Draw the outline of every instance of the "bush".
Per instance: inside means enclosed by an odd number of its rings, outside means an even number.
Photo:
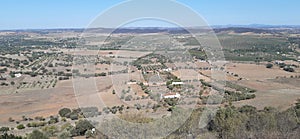
[[[109,107],[105,107],[101,110],[107,114],[109,114],[111,110],[110,109]]]
[[[35,120],[43,121],[47,120],[45,118],[41,116],[37,116],[36,118],[35,116]]]
[[[18,136],[11,134],[4,133],[4,134],[0,136],[0,139],[22,139],[22,137],[20,136]]]
[[[58,117],[56,117],[50,116],[50,121],[49,119],[48,124],[54,124],[59,122]]]
[[[23,124],[19,124],[17,127],[17,129],[22,130],[20,129],[25,129],[25,126]]]
[[[133,96],[129,95],[125,97],[125,101],[131,101],[132,97]]]
[[[27,127],[37,127],[44,126],[48,123],[44,122],[31,122],[33,123],[29,123],[28,122]]]
[[[272,68],[273,66],[273,64],[268,63],[267,65],[266,63],[266,68]]]
[[[73,120],[78,120],[78,114],[77,113],[73,113],[73,111],[70,115],[70,119]]]
[[[243,93],[238,92],[234,91],[231,91],[225,90],[225,94],[224,99],[225,97],[226,101],[239,101],[243,100],[252,99],[256,97],[256,96],[255,94]]]
[[[8,121],[10,122],[14,122],[15,120],[11,117],[9,117]]]
[[[290,67],[285,67],[284,70],[288,72],[294,72],[294,69]]]
[[[66,131],[63,131],[63,132],[59,134],[57,138],[60,139],[72,139],[70,132]]]
[[[240,106],[239,111],[240,113],[253,114],[255,114],[257,110],[256,107],[248,105],[246,105],[241,107]]]
[[[46,135],[53,137],[54,137],[59,130],[58,129],[56,126],[48,126],[46,127],[45,127],[42,129]]]
[[[120,106],[114,106],[110,109],[109,109],[112,114],[116,114],[119,109],[118,107]]]
[[[85,137],[88,138],[94,137],[93,136],[93,134],[91,130],[87,130],[85,133]]]
[[[137,110],[139,110],[143,107],[139,104],[136,104],[134,105]]]
[[[65,130],[68,131],[69,131],[73,128],[75,128],[70,124],[72,123],[67,122],[69,123],[65,123],[65,124],[61,126],[61,131]]]
[[[5,133],[8,131],[9,131],[9,127],[1,127],[0,130],[0,132]]]
[[[69,117],[71,113],[71,109],[67,108],[61,108],[63,109],[59,110],[59,115],[62,117]]]
[[[49,139],[45,134],[38,130],[34,130],[33,132],[28,135],[27,139]]]
[[[96,73],[95,75],[96,77],[101,76],[106,76],[106,73],[102,72],[103,73]]]
[[[87,130],[91,130],[93,127],[94,129],[93,125],[91,125],[89,121],[85,120],[81,120],[76,124],[75,128],[72,129],[71,132],[72,135],[75,136],[81,135],[81,136],[85,135],[85,134]]]

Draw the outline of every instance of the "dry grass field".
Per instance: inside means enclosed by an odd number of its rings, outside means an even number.
[[[42,116],[46,117],[52,115],[56,115],[59,109],[63,107],[77,108],[78,106],[73,92],[72,81],[64,81],[57,84],[59,85],[55,88],[48,89],[28,90],[13,94],[5,95],[0,95],[0,123],[5,122],[4,123],[8,122],[8,118],[11,117],[16,120],[21,119],[22,116],[30,116],[28,117]]]
[[[258,65],[254,64],[235,63],[230,63],[226,65],[227,71],[231,72],[249,80],[260,80],[273,79],[277,77],[285,77],[283,76],[289,77],[292,75],[294,76],[300,73],[295,73],[287,72],[274,66],[274,67],[270,69],[266,68],[265,64]]]
[[[234,63],[229,63],[227,66],[227,70],[231,73],[237,74],[239,78],[246,79],[239,81],[235,81],[237,84],[251,88],[257,90],[256,94],[256,98],[249,100],[239,102],[235,102],[236,105],[241,106],[246,104],[255,106],[259,109],[263,109],[265,107],[270,106],[281,109],[285,109],[291,106],[296,100],[300,98],[300,88],[298,79],[291,79],[290,76],[294,76],[299,75],[299,72],[287,72],[277,67],[274,67],[270,69],[266,68],[265,65],[248,64]]]
[[[277,108],[281,110],[285,110],[291,107],[296,101],[296,100],[300,98],[300,88],[295,88],[297,89],[281,89],[262,91],[258,91],[256,94],[256,98],[255,98],[251,100],[247,100],[233,103],[237,106],[250,105],[257,107],[257,109],[264,109],[264,107],[272,107]]]

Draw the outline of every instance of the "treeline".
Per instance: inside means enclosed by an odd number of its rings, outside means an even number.
[[[203,91],[200,92],[200,99],[201,99],[203,104],[218,104],[228,102],[239,101],[244,100],[253,99],[257,96],[255,94],[256,90],[255,90],[237,85],[230,82],[226,82],[224,88],[220,87],[217,85],[200,80],[205,89],[206,88],[208,87],[218,91],[220,94],[213,95],[207,96],[202,96]],[[235,91],[228,90],[228,88],[234,89]],[[223,92],[225,93],[222,93]]]

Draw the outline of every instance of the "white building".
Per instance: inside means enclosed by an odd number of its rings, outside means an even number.
[[[181,82],[172,82],[172,85],[183,85],[185,83]]]
[[[134,81],[130,81],[126,83],[128,84],[126,85],[133,85],[138,83]]]
[[[165,68],[167,69],[162,69],[162,71],[169,72],[173,71],[172,70],[171,68]]]
[[[181,95],[178,93],[166,93],[168,94],[164,94],[163,97],[163,98],[167,99],[168,98],[180,98]]]
[[[14,77],[18,77],[17,78],[22,76],[22,74],[20,73],[14,74],[16,76]]]
[[[275,63],[276,64],[284,64],[284,61],[280,61],[276,60]]]

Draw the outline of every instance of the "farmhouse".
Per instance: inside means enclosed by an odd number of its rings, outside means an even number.
[[[149,86],[149,83],[147,82],[143,82],[143,85],[148,86]]]
[[[284,64],[284,61],[280,61],[276,60],[275,63],[276,64],[280,65],[278,64]]]
[[[185,83],[181,82],[172,82],[172,85],[183,85]]]
[[[17,77],[17,78],[22,76],[22,74],[21,73],[17,73],[16,75],[15,73],[15,77]]]
[[[135,81],[130,81],[126,83],[128,84],[126,85],[133,85],[138,83]]]
[[[172,70],[171,68],[165,68],[167,69],[162,69],[162,71],[169,72],[173,71]]]
[[[165,94],[161,97],[164,98],[166,99],[167,98],[180,98],[181,95],[177,93],[169,93]]]

